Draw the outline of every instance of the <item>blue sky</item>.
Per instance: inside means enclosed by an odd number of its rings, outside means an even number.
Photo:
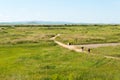
[[[92,23],[120,23],[120,0],[0,0],[0,22],[5,22],[22,21],[60,21],[75,22]]]

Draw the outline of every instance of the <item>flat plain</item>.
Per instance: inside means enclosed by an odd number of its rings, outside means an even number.
[[[96,48],[92,48],[91,53],[86,53],[82,52],[80,53],[66,49],[58,45],[52,40],[49,39],[51,38],[58,34],[62,34],[55,39],[65,44],[69,43],[72,45],[94,44],[113,43],[120,43],[120,26],[118,25],[62,25],[54,26],[50,25],[44,26],[27,26],[21,25],[17,26],[13,26],[15,27],[7,26],[8,27],[2,26],[0,28],[0,80],[119,80],[120,78],[120,60],[116,59],[114,59],[103,57],[105,56],[109,56],[117,58],[120,58],[120,46],[105,46]],[[91,55],[91,54],[95,54],[96,55]]]

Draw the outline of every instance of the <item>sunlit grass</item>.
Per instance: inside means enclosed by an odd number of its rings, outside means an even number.
[[[2,80],[6,79],[7,80],[14,80],[18,79],[27,80],[34,80],[41,79],[45,80],[46,79],[51,80],[52,79],[59,80],[57,79],[64,80],[62,79],[68,80],[72,79],[77,80],[81,79],[85,80],[90,79],[92,80],[97,79],[108,79],[110,80],[119,79],[120,75],[119,74],[120,69],[119,66],[120,65],[119,61],[110,59],[107,59],[102,56],[86,55],[88,54],[81,53],[77,53],[73,51],[67,50],[63,48],[58,46],[52,42],[51,41],[45,42],[44,41],[40,43],[23,44],[11,45],[5,45],[0,47],[0,58],[1,56],[0,63],[0,79]],[[114,75],[111,74],[116,74]]]
[[[56,39],[58,40],[65,43],[70,42],[74,44],[87,44],[94,43],[115,42],[119,42],[120,38],[119,39],[120,33],[120,27],[118,26],[106,26],[102,27],[98,26],[91,26],[87,27],[83,26],[74,26],[68,27],[62,26],[60,27],[13,27],[15,28],[7,27],[1,27],[0,30],[0,80],[119,80],[120,78],[120,65],[119,60],[105,58],[104,55],[114,56],[115,57],[119,57],[120,50],[120,46],[112,47],[104,47],[92,49],[91,53],[96,54],[101,54],[99,55],[94,55],[82,53],[79,53],[65,49],[59,46],[49,39],[57,34],[61,34],[62,35]]]

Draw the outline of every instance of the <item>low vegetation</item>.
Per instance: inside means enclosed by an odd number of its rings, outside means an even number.
[[[118,57],[119,59],[120,55],[120,46],[113,46],[115,47],[111,46],[109,47],[103,47],[92,49],[92,53],[101,55],[105,55],[109,56]]]
[[[62,41],[60,42],[68,43],[68,42],[72,44],[78,44],[76,45],[81,44],[89,44],[93,43],[91,44],[95,43],[93,44],[100,43],[115,43],[120,42],[120,26],[101,26],[103,27],[99,26],[95,26],[87,27],[82,26],[78,27],[72,27],[67,29],[65,34],[64,32],[62,36],[61,34],[60,38],[59,36],[57,40]]]
[[[65,43],[70,42],[74,44],[85,44],[95,43],[116,42],[120,42],[119,33],[120,35],[120,26],[70,26],[66,26],[68,25],[59,27],[54,26],[48,27],[49,26],[43,27],[44,26],[36,27],[32,26],[28,27],[18,26],[20,27],[0,27],[0,80],[119,80],[120,78],[120,65],[119,60],[113,59],[108,59],[103,56],[106,55],[112,56],[116,57],[119,57],[120,50],[120,46],[112,47],[104,47],[92,49],[92,53],[95,54],[101,54],[99,55],[92,55],[83,53],[79,53],[65,49],[59,46],[49,39],[57,34],[61,34],[62,35],[56,39],[58,40]]]

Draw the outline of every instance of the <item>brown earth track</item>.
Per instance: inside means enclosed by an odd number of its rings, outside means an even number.
[[[81,51],[83,50],[77,47],[80,47],[93,48],[103,47],[110,46],[116,46],[120,45],[120,43],[112,43],[98,44],[94,44],[80,45],[67,45],[63,43],[56,40],[57,37],[61,35],[62,34],[57,34],[57,35],[49,39],[52,40],[57,44],[61,46],[70,50],[72,50],[76,52],[78,52],[89,53],[86,51]],[[106,58],[113,59],[120,60],[120,58],[117,57],[102,55]],[[92,54],[91,52],[91,55],[98,55],[96,54]]]

